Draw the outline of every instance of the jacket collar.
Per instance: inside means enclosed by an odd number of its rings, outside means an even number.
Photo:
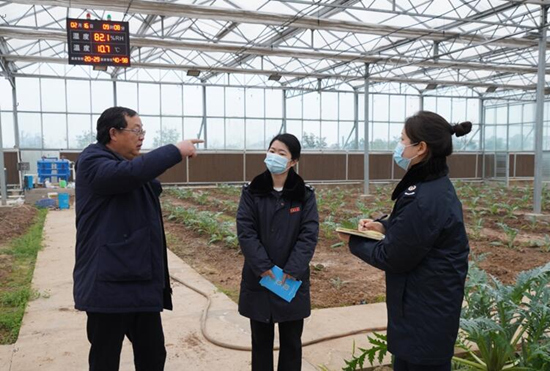
[[[305,198],[305,184],[302,178],[296,173],[292,167],[288,170],[288,175],[283,188],[283,197],[290,200],[301,201]],[[270,172],[267,169],[265,172],[255,177],[249,187],[250,191],[253,195],[264,196],[270,195],[273,191],[273,180]]]
[[[420,182],[434,180],[447,175],[449,170],[446,161],[446,157],[440,157],[436,158],[431,158],[430,160],[419,163],[410,168],[395,188],[392,194],[392,200],[396,200],[402,192],[412,185],[415,185]]]

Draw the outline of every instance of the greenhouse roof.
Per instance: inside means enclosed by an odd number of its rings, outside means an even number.
[[[541,23],[547,23],[544,9],[550,4],[549,0],[523,0],[507,1],[485,0],[234,0],[187,1],[103,0],[17,0],[0,2],[0,63],[5,77],[34,75],[92,79],[113,79],[197,84],[226,84],[242,86],[326,90],[363,90],[367,68],[370,81],[380,90],[396,90],[396,85],[421,92],[441,89],[464,88],[471,93],[490,97],[513,94],[533,94],[536,88]],[[97,71],[88,66],[68,66],[67,51],[66,18],[85,18],[88,12],[93,19],[106,19],[109,14],[114,21],[129,21],[132,49],[131,68],[110,67],[105,71]],[[199,71],[199,76],[188,75],[188,70]]]

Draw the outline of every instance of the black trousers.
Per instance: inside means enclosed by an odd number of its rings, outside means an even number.
[[[401,359],[396,357],[394,362],[393,369],[395,371],[451,371],[451,360],[444,364],[438,365],[425,365],[413,364]]]
[[[304,319],[278,323],[279,329],[280,347],[279,354],[278,371],[301,371],[302,353],[301,335],[303,331]],[[273,355],[274,333],[274,323],[267,323],[251,320],[250,319],[252,336],[252,371],[273,371]]]
[[[132,344],[136,371],[163,371],[166,355],[160,312],[126,313],[97,313],[87,312],[88,317],[87,324],[87,335],[91,346],[89,356],[89,371],[119,371],[120,357],[124,336],[128,337]]]

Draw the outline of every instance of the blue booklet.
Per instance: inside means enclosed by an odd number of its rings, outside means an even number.
[[[279,296],[288,302],[291,302],[302,283],[302,281],[295,280],[291,279],[287,279],[283,285],[282,281],[284,273],[282,269],[277,266],[272,267],[272,271],[276,278],[275,280],[268,276],[263,277],[260,281],[260,284]]]

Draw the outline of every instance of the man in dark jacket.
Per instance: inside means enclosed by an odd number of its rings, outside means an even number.
[[[121,107],[112,107],[103,112],[97,122],[97,143],[89,146],[80,155],[76,167],[76,225],[77,229],[76,258],[74,273],[74,290],[75,308],[87,312],[87,333],[91,346],[89,357],[90,370],[110,371],[119,369],[120,354],[124,337],[128,335],[133,347],[136,370],[163,370],[166,356],[160,313],[164,308],[172,309],[165,238],[159,199],[162,188],[155,178],[187,156],[192,157],[196,156],[195,144],[202,141],[189,140],[161,147],[146,154],[139,156],[145,133],[139,116],[134,110]]]

